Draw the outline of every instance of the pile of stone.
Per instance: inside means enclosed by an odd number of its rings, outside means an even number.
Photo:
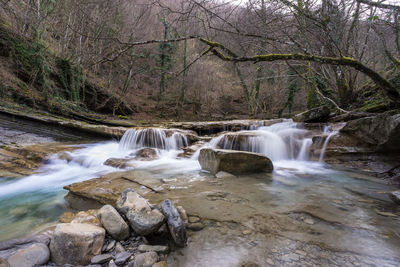
[[[118,200],[115,208],[110,205],[105,205],[94,214],[96,218],[85,221],[82,216],[77,220],[73,220],[69,223],[59,223],[54,230],[32,238],[18,239],[0,243],[0,267],[18,267],[47,265],[52,266],[72,266],[111,267],[122,266],[139,267],[143,266],[150,267],[157,267],[166,266],[166,259],[171,247],[185,247],[187,240],[185,225],[188,219],[185,210],[181,207],[175,207],[173,203],[167,199],[157,206],[151,205],[148,201],[131,189],[126,189]],[[149,244],[149,239],[158,240],[161,244],[153,245]],[[93,215],[93,211],[89,217]]]

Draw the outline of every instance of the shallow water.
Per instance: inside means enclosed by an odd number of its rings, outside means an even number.
[[[206,227],[203,231],[192,233],[188,248],[171,256],[171,264],[178,266],[234,266],[246,261],[254,261],[265,267],[270,260],[280,265],[296,265],[296,259],[303,256],[295,252],[297,247],[306,253],[318,254],[316,261],[306,262],[315,265],[323,253],[328,252],[328,258],[340,266],[355,265],[351,255],[362,255],[363,259],[356,259],[361,263],[366,259],[374,265],[389,266],[399,260],[400,250],[400,209],[389,200],[386,193],[393,189],[376,179],[356,172],[338,170],[327,164],[307,160],[302,154],[308,150],[310,135],[289,121],[272,127],[261,127],[253,132],[262,132],[246,150],[263,153],[272,157],[275,168],[273,174],[261,174],[217,179],[200,169],[196,153],[189,159],[176,157],[182,151],[178,149],[157,150],[158,158],[153,160],[132,159],[132,168],[118,169],[103,164],[108,158],[132,158],[138,148],[121,147],[118,142],[107,142],[79,145],[78,149],[68,153],[69,157],[61,159],[57,154],[35,174],[18,180],[0,178],[0,240],[23,236],[53,222],[68,208],[63,198],[66,193],[62,186],[119,171],[137,171],[144,170],[151,175],[149,179],[162,179],[163,194],[152,199],[157,202],[168,197],[182,205],[190,213],[201,217]],[[205,146],[214,148],[223,137],[218,137]],[[264,143],[279,140],[273,147]],[[249,229],[252,234],[244,235],[241,231]],[[281,250],[276,256],[270,249]],[[300,256],[288,256],[291,252]],[[326,265],[335,264],[327,261]]]

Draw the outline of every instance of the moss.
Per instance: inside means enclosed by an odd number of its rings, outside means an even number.
[[[76,102],[81,99],[81,91],[83,83],[83,77],[81,68],[72,64],[68,59],[56,58],[56,63],[58,70],[58,74],[60,82],[63,88],[68,96],[69,100]]]

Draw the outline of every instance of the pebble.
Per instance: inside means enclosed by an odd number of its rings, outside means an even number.
[[[300,255],[305,256],[307,255],[307,253],[301,250],[295,250],[295,253]]]
[[[115,255],[115,259],[114,261],[116,265],[123,265],[132,255],[132,253],[128,252],[123,252],[119,253]]]
[[[249,230],[245,230],[241,233],[244,235],[248,235],[251,234],[251,231]]]
[[[152,251],[160,253],[167,253],[169,251],[169,247],[167,246],[155,246],[145,245],[141,245],[138,247],[138,251],[141,252],[148,252]]]
[[[305,219],[304,222],[310,225],[313,225],[315,223],[314,220],[310,219]]]
[[[271,265],[274,265],[275,264],[273,260],[269,258],[267,258],[266,262]]]
[[[91,261],[92,264],[103,264],[108,262],[113,259],[113,256],[110,254],[99,254],[101,255],[97,255],[92,258]]]
[[[195,231],[199,231],[203,229],[205,227],[202,223],[198,222],[199,223],[192,223],[188,225],[188,229]]]
[[[195,223],[200,222],[200,218],[199,217],[191,216],[189,218],[189,222],[191,223]]]
[[[105,246],[104,244],[102,251],[106,251],[106,252],[110,251],[115,247],[116,243],[116,241],[114,240],[110,240]]]
[[[111,260],[108,265],[108,267],[118,267],[117,264],[113,261],[115,260]]]
[[[117,242],[115,246],[114,252],[115,251],[117,253],[124,252],[126,251],[124,247],[120,244],[122,243]]]

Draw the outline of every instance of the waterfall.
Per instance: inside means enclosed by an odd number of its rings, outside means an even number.
[[[324,134],[328,134],[324,142],[320,153],[319,162],[323,162],[323,160],[327,146],[331,138],[332,137],[338,133],[338,131],[331,131],[330,133],[329,126],[325,126],[323,132]]]
[[[312,140],[308,136],[309,132],[306,130],[298,128],[298,125],[291,120],[288,120],[281,123],[277,123],[270,126],[262,126],[250,131],[241,131],[233,133],[226,133],[212,139],[207,145],[207,147],[216,148],[254,152],[260,153],[265,155],[274,161],[281,160],[308,160],[309,149],[312,144]]]
[[[129,150],[142,148],[147,147],[155,148],[165,150],[177,150],[183,147],[188,146],[188,142],[187,138],[185,134],[173,129],[153,128],[146,128],[142,129],[131,129],[126,132],[123,136],[119,144],[119,148],[122,150]]]

